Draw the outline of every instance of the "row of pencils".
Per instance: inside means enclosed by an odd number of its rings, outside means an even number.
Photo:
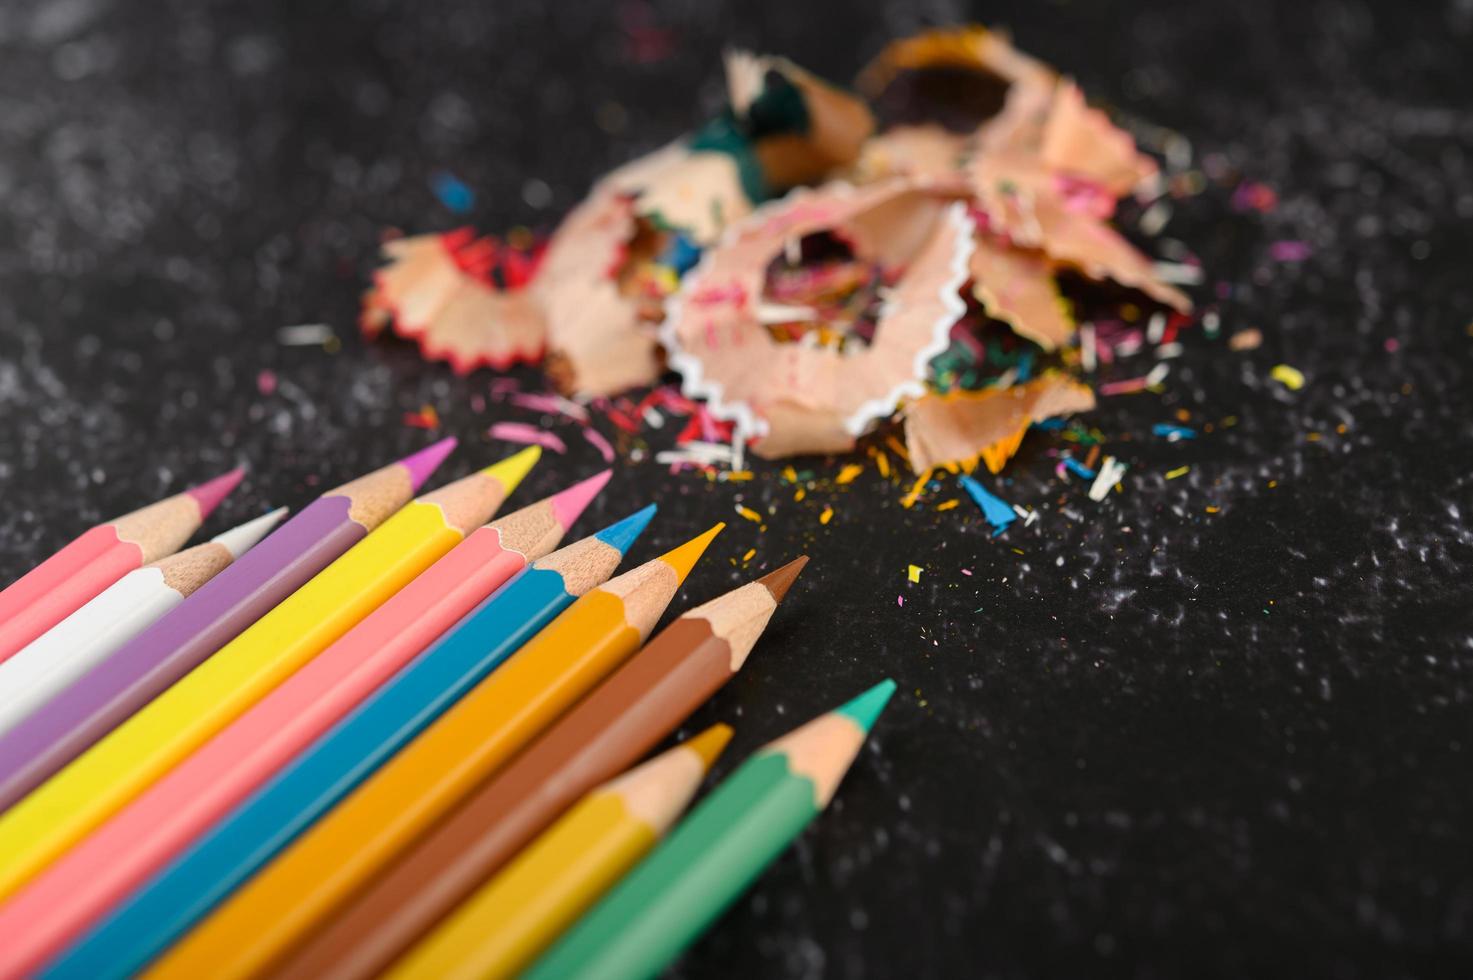
[[[732,733],[718,724],[642,762],[741,668],[807,559],[802,558],[686,612],[649,636],[722,524],[621,575],[615,570],[656,512],[652,505],[567,546],[562,539],[610,478],[608,470],[501,518],[490,519],[539,458],[535,447],[419,497],[414,496],[455,445],[448,439],[325,494],[288,520],[276,510],[187,550],[177,551],[242,478],[239,470],[86,532],[0,595],[0,978],[204,978],[651,977],[694,941],[828,803],[895,687],[888,680],[759,750],[681,819]]]

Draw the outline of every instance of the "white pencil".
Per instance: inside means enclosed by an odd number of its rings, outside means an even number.
[[[208,542],[164,558],[130,572],[0,665],[0,734],[6,732],[194,592],[268,534],[287,513],[284,507],[224,532]]]

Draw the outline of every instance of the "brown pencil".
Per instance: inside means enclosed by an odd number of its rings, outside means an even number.
[[[807,561],[804,557],[682,615],[413,846],[269,972],[279,980],[366,978],[377,974],[582,795],[632,765],[739,671],[774,611]]]

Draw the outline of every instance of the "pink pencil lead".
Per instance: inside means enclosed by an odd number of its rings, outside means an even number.
[[[409,471],[413,488],[416,493],[429,477],[455,448],[458,440],[453,437],[447,437],[399,461]]]
[[[204,520],[233,490],[243,478],[245,470],[242,466],[197,486],[190,488],[185,492],[196,500],[200,513],[200,519]]]
[[[595,498],[611,478],[612,470],[607,469],[562,491],[552,497],[552,507],[557,521],[565,530],[571,527],[591,501]]]

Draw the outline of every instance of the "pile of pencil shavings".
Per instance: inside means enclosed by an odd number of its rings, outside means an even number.
[[[1191,311],[1191,301],[1110,224],[1118,203],[1129,194],[1144,202],[1160,194],[1164,182],[1155,161],[1055,70],[1015,50],[1003,34],[970,26],[891,43],[860,75],[854,95],[780,58],[733,53],[726,58],[728,106],[700,131],[622,167],[600,181],[540,249],[518,249],[465,231],[392,240],[365,303],[364,328],[375,335],[387,325],[460,371],[541,360],[556,387],[574,397],[612,396],[677,371],[686,397],[701,400],[761,456],[845,452],[863,435],[903,417],[908,456],[917,473],[937,466],[1002,468],[1033,422],[1094,407],[1093,393],[1071,373],[1080,361],[1081,311],[1118,321],[1168,317],[1173,333]]]

